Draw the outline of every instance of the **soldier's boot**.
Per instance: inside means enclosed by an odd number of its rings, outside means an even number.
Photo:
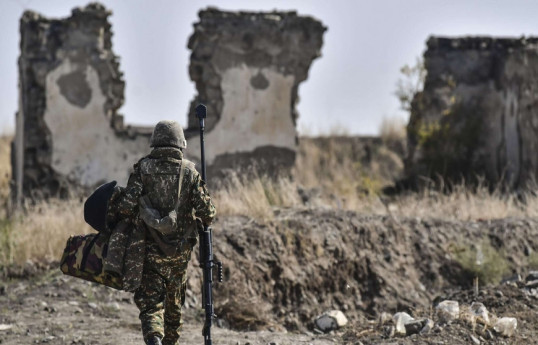
[[[161,338],[157,336],[151,336],[146,340],[146,344],[149,345],[162,345]]]

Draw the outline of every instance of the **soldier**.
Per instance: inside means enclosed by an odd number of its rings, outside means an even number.
[[[209,225],[215,216],[216,211],[204,182],[192,163],[183,158],[183,151],[187,145],[181,125],[173,121],[161,121],[155,127],[149,144],[153,149],[150,154],[134,165],[134,170],[130,177],[118,210],[122,218],[135,219],[136,227],[144,227],[146,235],[145,257],[141,282],[133,297],[139,310],[145,344],[160,344],[169,345],[178,344],[182,322],[181,317],[181,309],[185,299],[186,281],[186,271],[193,247],[197,240],[196,224],[197,220]]]

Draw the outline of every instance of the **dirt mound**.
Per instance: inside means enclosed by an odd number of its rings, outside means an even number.
[[[385,330],[392,326],[383,326],[377,321],[366,323],[356,324],[354,329],[348,330],[342,337],[345,344],[388,345],[396,344],[407,345],[416,344],[420,345],[439,344],[479,344],[483,343],[492,344],[534,344],[536,339],[538,312],[536,304],[538,297],[520,284],[504,284],[499,286],[492,286],[481,290],[477,293],[473,290],[461,290],[445,294],[446,298],[454,301],[458,301],[460,305],[460,310],[465,310],[474,302],[482,303],[486,307],[490,319],[496,317],[514,317],[517,321],[517,328],[513,337],[507,338],[497,333],[492,326],[479,322],[473,323],[465,315],[465,311],[460,312],[460,318],[448,324],[440,322],[433,311],[426,313],[417,311],[411,314],[417,319],[431,318],[435,321],[431,331],[425,334],[400,337],[388,337]]]
[[[224,262],[225,283],[215,285],[216,326],[242,331],[257,330],[263,333],[248,333],[252,344],[266,344],[268,339],[283,344],[313,343],[318,344],[348,343],[353,344],[458,344],[475,342],[471,337],[494,344],[526,344],[537,336],[538,314],[536,308],[536,297],[517,284],[486,287],[481,287],[477,296],[472,288],[473,266],[466,265],[460,253],[466,248],[490,248],[501,254],[507,268],[505,275],[520,273],[522,277],[530,259],[538,249],[538,221],[531,219],[514,219],[468,222],[410,218],[400,219],[388,216],[368,216],[353,212],[318,209],[281,209],[275,211],[274,220],[261,224],[247,217],[225,217],[217,221],[214,230],[215,257]],[[33,273],[10,274],[16,281],[0,283],[0,307],[8,308],[13,312],[0,316],[0,323],[12,328],[2,335],[8,344],[61,340],[60,344],[87,339],[91,343],[102,343],[103,339],[115,339],[124,333],[129,335],[122,344],[140,342],[139,325],[130,295],[61,275],[58,270],[42,272],[37,267]],[[519,322],[517,336],[506,340],[495,335],[491,339],[460,320],[426,335],[401,338],[386,338],[374,320],[383,312],[392,313],[405,311],[416,317],[431,317],[433,303],[441,299],[453,299],[466,304],[476,301],[481,302],[492,312],[500,316],[515,316]],[[199,329],[192,330],[188,324],[201,324],[200,303],[200,270],[193,255],[185,307],[186,325],[186,339],[199,333]],[[313,318],[330,309],[341,309],[350,321],[349,326],[338,333],[320,337],[313,334]],[[216,328],[225,339],[244,342],[245,333],[224,333]],[[284,329],[302,332],[304,336],[300,342],[297,334],[286,334]],[[78,325],[67,332],[61,325]],[[90,313],[94,319],[91,324],[85,322]],[[113,322],[114,330],[106,328]]]
[[[277,210],[274,221],[262,225],[244,217],[231,217],[219,220],[214,228],[216,257],[225,265],[225,284],[217,284],[215,289],[217,314],[234,329],[257,329],[280,325],[290,330],[311,328],[313,318],[329,309],[341,309],[352,322],[372,318],[382,312],[428,310],[434,298],[448,289],[472,284],[472,272],[455,259],[459,250],[487,242],[494,250],[506,252],[507,275],[520,270],[528,264],[526,254],[538,250],[538,222],[530,219],[515,219],[469,222],[413,219],[397,219],[385,216],[368,216],[342,210]],[[190,289],[199,292],[200,270],[193,270],[189,281]]]

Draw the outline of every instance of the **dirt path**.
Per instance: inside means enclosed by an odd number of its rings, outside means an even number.
[[[58,271],[50,271],[36,278],[8,283],[0,289],[0,344],[33,344],[37,343],[66,344],[126,345],[143,344],[137,308],[133,303],[131,294],[117,291],[63,275]],[[256,332],[237,332],[215,327],[213,329],[214,344],[266,345],[273,343],[280,345],[304,344],[323,345],[336,344],[340,342],[340,336],[323,336],[311,334],[296,334],[266,331]],[[201,335],[202,319],[193,308],[187,308],[181,344],[202,344],[203,340]]]

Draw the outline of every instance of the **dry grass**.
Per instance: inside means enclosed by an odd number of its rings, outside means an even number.
[[[403,118],[399,117],[392,117],[390,118],[383,118],[382,122],[379,128],[379,135],[384,142],[392,142],[405,140],[407,135],[406,128],[406,122]]]
[[[273,207],[290,207],[300,205],[300,200],[296,186],[289,179],[284,179],[273,181],[267,178],[263,177],[252,178],[248,179],[244,177],[234,176],[230,181],[214,192],[213,197],[214,202],[217,207],[219,215],[246,215],[259,220],[264,221],[273,218]]]
[[[27,208],[27,212],[23,215],[15,216],[9,220],[4,219],[0,224],[0,245],[0,263],[23,263],[28,260],[43,261],[59,260],[67,240],[71,235],[88,233],[94,231],[83,220],[83,204],[78,200],[51,200]]]
[[[511,217],[538,217],[538,196],[528,193],[525,204],[512,195],[489,191],[483,186],[472,190],[462,186],[455,186],[452,193],[448,194],[429,189],[419,193],[409,193],[388,199],[380,194],[380,188],[387,182],[387,169],[401,169],[397,166],[378,162],[364,167],[357,159],[353,148],[339,144],[338,138],[329,138],[322,146],[302,141],[297,161],[297,168],[292,179],[273,180],[264,177],[248,178],[233,177],[224,187],[211,191],[220,216],[243,215],[262,221],[273,219],[275,208],[288,207],[316,207],[352,210],[362,213],[408,217],[472,220]],[[51,201],[29,207],[24,214],[8,220],[0,211],[0,265],[13,262],[23,263],[27,260],[56,259],[60,256],[69,235],[86,233],[92,231],[83,221],[83,206],[81,200]],[[0,194],[4,210],[8,198],[10,177],[9,146],[10,138],[0,136]],[[392,159],[377,152],[376,161]]]
[[[452,219],[466,221],[470,220],[493,219],[512,217],[538,217],[538,196],[530,191],[524,196],[525,203],[513,194],[506,194],[499,191],[490,192],[484,185],[471,189],[462,185],[454,186],[452,193],[444,193],[427,189],[420,193],[410,193],[396,197],[391,201],[386,203],[388,212],[394,215],[405,217]]]
[[[10,144],[12,140],[12,135],[2,135],[0,141],[0,265],[8,263],[23,263],[29,260],[57,260],[62,253],[67,239],[70,235],[88,233],[92,229],[83,221],[83,203],[79,200],[54,200],[26,206],[26,212],[7,219],[7,211],[10,189],[11,172],[10,155]]]
[[[381,176],[387,176],[376,165],[367,167],[362,165],[353,145],[349,142],[343,141],[336,137],[331,137],[317,144],[312,141],[306,140],[301,141],[297,157],[296,166],[293,172],[297,186],[309,190],[315,191],[317,195],[317,200],[311,200],[311,204],[318,206],[325,206],[343,209],[359,209],[372,202],[371,197],[379,193],[384,184],[389,183]]]
[[[1,135],[0,138],[0,218],[1,216],[5,217],[5,214],[1,213],[6,211],[10,190],[11,170],[10,157],[11,151],[10,144],[12,140],[13,135]]]

